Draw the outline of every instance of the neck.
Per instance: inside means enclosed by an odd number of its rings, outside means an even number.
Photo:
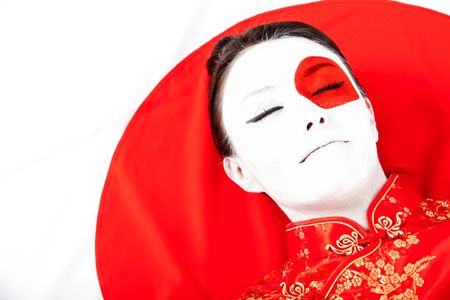
[[[326,201],[327,205],[316,209],[299,209],[287,207],[280,207],[292,222],[303,221],[314,218],[338,216],[348,218],[360,224],[363,228],[368,229],[367,212],[368,208],[378,192],[385,183],[387,179],[379,163],[378,163],[371,177],[367,181],[363,182],[352,191],[348,193],[328,199]],[[337,205],[329,205],[334,202]]]

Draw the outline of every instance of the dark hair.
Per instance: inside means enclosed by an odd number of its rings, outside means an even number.
[[[342,61],[349,71],[362,95],[366,96],[365,92],[359,84],[345,58],[337,46],[330,38],[320,31],[312,26],[301,22],[275,22],[261,25],[253,28],[239,35],[230,36],[226,36],[218,41],[210,57],[207,62],[208,74],[210,75],[209,92],[209,109],[210,123],[213,139],[216,147],[221,156],[225,157],[233,155],[233,148],[223,126],[222,117],[222,108],[221,89],[224,78],[229,67],[238,54],[245,49],[265,41],[287,37],[302,37],[322,45],[337,55]]]

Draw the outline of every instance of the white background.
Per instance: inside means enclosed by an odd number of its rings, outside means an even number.
[[[183,58],[206,41],[235,23],[262,11],[307,2],[283,0],[276,1],[262,0],[241,1],[195,0],[136,1],[90,0],[67,1],[55,0],[0,0],[0,299],[101,299],[96,274],[94,248],[96,217],[102,188],[114,149],[127,123],[136,109],[162,77]],[[449,14],[450,8],[446,1],[405,1]]]

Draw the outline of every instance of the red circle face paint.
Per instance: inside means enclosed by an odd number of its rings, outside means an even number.
[[[305,97],[317,105],[326,109],[333,108],[358,99],[359,96],[348,77],[336,62],[326,57],[311,56],[302,60],[297,68],[295,75],[295,85],[298,92]]]

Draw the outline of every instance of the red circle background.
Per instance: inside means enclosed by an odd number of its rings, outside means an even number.
[[[96,242],[97,271],[104,299],[229,299],[237,296],[247,286],[281,264],[287,256],[284,228],[288,221],[272,201],[265,196],[245,193],[232,183],[223,172],[220,158],[214,149],[209,127],[207,108],[208,77],[205,64],[215,43],[223,35],[239,33],[255,25],[275,21],[300,21],[309,23],[323,31],[339,45],[373,104],[380,135],[378,146],[380,159],[386,173],[399,172],[407,174],[417,181],[416,186],[423,195],[437,198],[449,196],[450,144],[449,126],[450,121],[450,24],[448,16],[429,10],[399,3],[383,1],[325,1],[285,8],[255,16],[234,26],[202,46],[177,65],[156,87],[138,109],[128,126],[114,154],[102,195],[98,218]]]

